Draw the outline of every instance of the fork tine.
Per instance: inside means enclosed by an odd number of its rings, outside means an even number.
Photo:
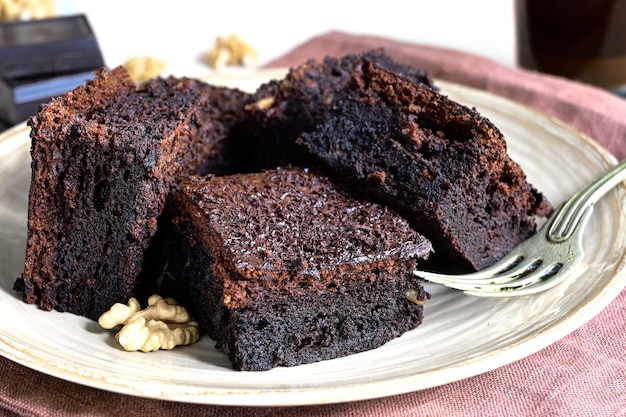
[[[567,278],[567,274],[559,272],[558,273],[546,279],[542,278],[538,278],[534,281],[522,287],[512,289],[509,291],[503,291],[495,292],[488,288],[483,287],[483,289],[475,290],[470,290],[464,291],[465,294],[484,298],[507,298],[525,296],[543,292],[558,285]]]
[[[477,272],[461,275],[450,275],[434,273],[418,270],[414,271],[414,275],[432,282],[447,285],[450,283],[458,283],[462,285],[469,285],[473,286],[482,285],[491,285],[502,284],[515,279],[529,270],[535,269],[540,261],[536,259],[525,259],[520,255],[506,259],[487,268]]]
[[[553,263],[549,264],[541,265],[527,274],[522,275],[505,283],[499,284],[486,284],[482,285],[477,283],[457,283],[447,286],[465,291],[468,295],[491,296],[495,294],[497,296],[504,296],[508,297],[512,295],[518,295],[521,290],[529,286],[532,286],[543,280],[551,279],[561,272],[563,265],[559,263]]]
[[[487,268],[471,273],[459,275],[451,275],[425,271],[421,270],[414,270],[413,273],[419,277],[434,282],[441,283],[448,282],[452,280],[457,281],[469,281],[485,279],[488,279],[498,275],[518,264],[523,258],[519,256],[512,258],[508,257]]]
[[[558,273],[545,279],[537,280],[533,285],[529,285],[522,288],[517,288],[508,294],[504,292],[498,293],[476,292],[466,292],[466,294],[483,297],[505,297],[530,295],[543,292],[556,286],[565,280],[569,276],[564,270],[563,272],[559,271]]]

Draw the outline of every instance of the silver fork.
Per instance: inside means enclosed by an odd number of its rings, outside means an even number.
[[[448,275],[416,270],[414,274],[430,282],[441,284],[451,288],[462,290],[469,295],[485,297],[512,297],[538,293],[549,289],[564,281],[568,276],[570,271],[578,265],[583,259],[582,235],[595,203],[609,191],[626,179],[626,159],[606,173],[598,177],[577,192],[557,209],[536,234],[521,243],[496,264],[477,272],[460,275]]]

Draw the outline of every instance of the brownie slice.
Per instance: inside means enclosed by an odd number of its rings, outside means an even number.
[[[272,171],[219,177],[191,178],[177,195],[169,272],[175,279],[185,304],[192,312],[200,325],[229,357],[235,369],[259,371],[279,366],[291,366],[334,358],[378,347],[421,323],[423,306],[407,301],[405,291],[415,289],[420,300],[426,301],[428,295],[412,272],[418,261],[428,256],[432,249],[430,242],[410,228],[406,221],[385,207],[352,197],[325,178],[297,168],[280,168]]]
[[[246,113],[244,108],[248,95],[240,91],[218,88],[190,79],[156,79],[140,89],[129,79],[125,70],[120,67],[108,72],[101,70],[93,80],[43,106],[40,112],[29,120],[32,142],[32,178],[29,197],[27,249],[23,275],[15,282],[15,289],[22,292],[25,301],[38,304],[42,309],[67,311],[95,319],[116,302],[125,302],[144,285],[142,280],[159,268],[161,252],[154,238],[166,201],[175,190],[180,179],[192,174],[229,168],[222,156],[230,131],[238,116]]]
[[[382,204],[388,205],[406,217],[414,228],[432,241],[437,259],[442,260],[439,269],[478,270],[490,265],[536,231],[534,216],[548,216],[552,208],[543,195],[529,184],[521,167],[508,156],[505,138],[495,126],[475,110],[463,106],[422,84],[410,82],[364,58],[352,74],[350,82],[336,94],[321,124],[311,133],[303,133],[297,143],[330,170],[333,176]]]
[[[322,61],[309,60],[300,65],[291,68],[286,76],[280,80],[273,80],[259,87],[255,94],[255,101],[249,108],[258,125],[259,136],[254,138],[260,150],[257,165],[270,169],[280,165],[301,163],[298,149],[293,146],[294,141],[301,132],[311,132],[322,119],[327,107],[332,101],[336,93],[348,83],[351,74],[360,64],[362,58],[366,58],[410,81],[427,85],[432,87],[432,81],[426,71],[397,63],[385,53],[384,49],[378,49],[356,54],[349,54],[338,58],[327,56]]]

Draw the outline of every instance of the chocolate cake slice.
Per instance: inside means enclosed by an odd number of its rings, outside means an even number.
[[[116,302],[126,302],[142,285],[141,272],[147,278],[158,267],[160,252],[154,239],[166,201],[175,190],[180,179],[191,174],[229,170],[225,157],[228,138],[239,116],[244,117],[248,95],[243,92],[215,87],[190,79],[157,79],[138,89],[121,67],[108,72],[102,71],[84,85],[52,101],[28,122],[31,128],[32,179],[29,196],[27,248],[23,275],[15,282],[15,289],[22,292],[25,301],[38,304],[42,309],[66,311],[96,319]]]
[[[437,259],[441,261],[438,269],[478,270],[490,265],[536,231],[534,216],[548,216],[552,208],[543,195],[528,183],[522,168],[509,157],[504,136],[494,125],[475,110],[461,105],[423,84],[410,82],[366,59],[362,59],[351,76],[350,82],[334,96],[320,125],[311,133],[303,133],[296,142],[326,168],[336,178],[359,192],[393,208],[406,217],[414,228],[432,241]]]
[[[300,133],[312,131],[322,119],[328,106],[332,101],[336,93],[346,85],[350,79],[351,74],[360,63],[360,58],[365,58],[409,81],[434,87],[428,74],[423,70],[396,63],[382,48],[357,54],[349,54],[338,58],[329,56],[320,61],[312,59],[290,69],[288,73],[283,79],[271,81],[259,87],[255,94],[254,102],[249,108],[258,125],[258,137],[254,138],[260,150],[257,164],[270,169],[281,165],[299,163],[299,150],[292,145]]]
[[[375,348],[419,325],[422,320],[422,305],[407,301],[405,290],[414,289],[420,301],[429,297],[411,270],[432,251],[431,243],[410,228],[405,220],[385,207],[352,197],[325,178],[297,168],[280,168],[276,170],[219,177],[193,177],[183,185],[175,200],[176,212],[168,271],[174,278],[184,304],[192,311],[202,330],[206,331],[229,357],[235,369],[258,371],[280,366],[291,366],[334,358]]]

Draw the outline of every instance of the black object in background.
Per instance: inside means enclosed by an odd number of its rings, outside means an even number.
[[[93,76],[92,72],[105,66],[103,58],[95,35],[85,15],[75,15],[44,19],[10,22],[0,24],[0,118],[5,125],[13,125],[26,119],[38,110],[39,105],[80,85]]]

